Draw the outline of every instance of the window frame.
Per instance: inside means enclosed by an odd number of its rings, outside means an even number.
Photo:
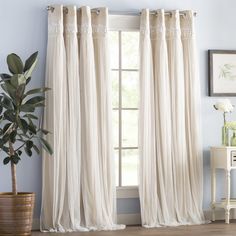
[[[137,69],[122,69],[121,64],[122,66],[121,47],[121,32],[132,31],[139,31],[140,25],[140,16],[134,15],[109,15],[109,25],[108,30],[111,31],[118,31],[119,33],[119,68],[117,69],[112,69],[112,71],[118,71],[119,75],[119,97],[121,100],[119,99],[119,101],[118,108],[113,108],[113,110],[117,110],[119,114],[119,143],[119,147],[114,147],[116,148],[114,149],[119,151],[119,185],[122,184],[122,171],[121,154],[122,150],[129,149],[129,150],[134,149],[138,149],[138,147],[122,147],[122,125],[120,125],[122,121],[122,116],[121,114],[122,110],[138,110],[138,108],[122,108],[122,94],[121,96],[122,88],[122,78],[121,73],[124,71],[140,71]],[[135,198],[139,197],[138,189],[138,185],[136,186],[118,186],[116,187],[117,191],[117,198]]]

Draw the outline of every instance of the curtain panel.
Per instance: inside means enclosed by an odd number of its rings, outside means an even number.
[[[46,71],[46,86],[53,90],[47,94],[44,118],[44,127],[52,132],[47,138],[54,148],[54,154],[51,158],[47,153],[43,152],[43,185],[42,196],[41,231],[61,232],[97,230],[105,230],[124,229],[123,225],[116,225],[116,209],[115,180],[113,164],[113,149],[111,129],[111,115],[109,69],[108,61],[107,42],[108,10],[104,8],[99,8],[99,14],[91,12],[90,7],[83,7],[77,10],[75,6],[67,6],[67,10],[63,11],[63,5],[55,5],[53,11],[48,12],[48,41]]]
[[[173,226],[180,225],[201,224],[205,222],[202,209],[203,188],[202,184],[202,153],[199,130],[200,130],[200,117],[199,119],[200,108],[199,104],[200,98],[200,85],[198,73],[198,65],[196,55],[195,36],[193,11],[186,11],[184,16],[180,16],[179,10],[171,11],[171,15],[165,15],[164,10],[158,10],[156,15],[150,14],[149,9],[142,10],[140,28],[140,100],[139,133],[140,163],[140,184],[139,188],[141,208],[142,224],[146,227]]]

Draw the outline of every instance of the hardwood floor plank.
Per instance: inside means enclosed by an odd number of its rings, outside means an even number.
[[[137,226],[132,226],[128,227],[124,230],[116,231],[82,232],[60,234],[54,233],[47,233],[33,232],[31,236],[223,236],[221,235],[228,236],[235,236],[236,232],[236,221],[231,219],[231,223],[228,225],[223,222],[225,221],[217,221],[213,223],[209,224],[192,226],[167,227],[155,228],[151,229],[147,229]]]

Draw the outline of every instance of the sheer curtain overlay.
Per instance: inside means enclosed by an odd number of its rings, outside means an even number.
[[[158,10],[156,15],[150,14],[150,10],[146,9],[141,13],[140,38],[140,106],[139,131],[140,165],[140,196],[142,223],[144,227],[174,226],[181,225],[200,224],[205,223],[202,208],[202,153],[200,141],[199,126],[200,122],[199,118],[200,108],[199,104],[200,96],[200,86],[198,74],[198,65],[196,55],[195,36],[193,11],[185,11],[184,16],[180,16],[179,11],[172,11],[170,15],[165,15],[164,10]]]
[[[74,6],[67,6],[67,10],[63,11],[63,5],[53,5],[54,10],[48,12],[48,41],[46,71],[46,86],[52,89],[46,96],[46,105],[44,117],[44,127],[52,132],[46,138],[53,145],[54,153],[52,157],[43,151],[43,178],[41,224],[41,231],[62,232],[123,229],[125,225],[116,225],[116,201],[111,116],[112,110],[111,106],[107,34],[108,24],[108,8],[99,8],[99,14],[91,12],[90,7],[82,7],[78,9]],[[200,103],[200,87],[196,49],[193,11],[186,11],[182,17],[178,10],[172,11],[171,15],[165,15],[164,10],[159,10],[155,16],[148,9],[144,9],[141,14],[140,29],[140,102],[139,125],[140,181],[139,185],[142,225],[146,227],[154,227],[199,224],[205,223],[202,208],[202,152],[200,140]]]
[[[111,127],[111,115],[109,73],[107,49],[107,40],[108,12],[106,8],[100,8],[100,14],[92,13],[89,7],[83,7],[77,10],[75,6],[67,6],[67,12],[63,11],[63,5],[55,5],[53,11],[48,13],[48,42],[46,76],[46,86],[53,89],[47,95],[44,119],[44,126],[53,133],[46,138],[53,145],[54,153],[52,157],[43,152],[43,185],[42,196],[41,231],[62,232],[97,230],[110,230],[123,229],[124,225],[116,225],[116,202],[113,161],[113,155]]]

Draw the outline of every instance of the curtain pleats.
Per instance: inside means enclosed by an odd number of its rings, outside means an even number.
[[[41,225],[41,231],[63,232],[78,231],[123,229],[124,225],[116,225],[116,216],[115,179],[112,136],[110,89],[107,34],[108,22],[108,8],[99,8],[99,14],[91,12],[90,7],[83,7],[77,10],[75,6],[68,6],[66,13],[61,5],[54,5],[54,10],[49,12],[48,21],[48,41],[46,75],[46,86],[53,89],[46,96],[46,107],[44,117],[44,127],[52,132],[46,138],[53,145],[54,153],[52,157],[43,151],[43,179]],[[200,224],[205,222],[202,209],[202,153],[200,139],[200,122],[199,114],[200,86],[197,61],[193,15],[192,11],[186,11],[184,17],[180,16],[179,11],[172,11],[171,16],[166,16],[164,10],[158,10],[156,15],[150,14],[150,10],[144,9],[141,14],[140,37],[140,93],[139,140],[140,162],[140,181],[139,186],[142,222],[144,227],[158,227],[164,225],[173,226],[187,224]]]
[[[192,191],[193,210],[195,214],[191,217],[197,216],[197,218],[202,217],[202,211],[198,211],[202,206],[202,198],[199,202],[199,196],[203,196],[203,189],[201,184],[203,180],[202,158],[201,141],[200,143],[201,137],[200,131],[201,129],[200,123],[201,125],[200,109],[201,105],[200,84],[198,70],[198,61],[196,49],[196,43],[194,27],[194,22],[193,15],[192,11],[187,11],[185,17],[181,19],[181,29],[183,49],[184,70],[185,86],[185,102],[186,110],[185,108],[186,130],[187,154],[190,158],[189,165],[190,180],[190,184],[192,187],[191,191]]]
[[[54,153],[52,157],[43,152],[43,186],[41,220],[41,231],[62,232],[96,230],[108,230],[123,229],[125,226],[115,224],[116,206],[113,160],[113,153],[111,127],[111,109],[110,100],[109,70],[107,52],[107,18],[108,12],[106,8],[101,8],[99,14],[91,13],[90,7],[83,7],[77,10],[75,6],[68,6],[67,11],[63,13],[63,6],[55,5],[53,11],[48,14],[48,43],[46,77],[46,85],[53,90],[48,93],[43,125],[53,133],[46,138],[53,145]]]
[[[139,135],[140,161],[140,196],[142,223],[144,227],[158,227],[164,225],[171,226],[175,225],[198,224],[205,223],[202,210],[202,165],[201,146],[199,140],[199,120],[198,114],[200,109],[198,102],[200,89],[197,71],[196,51],[194,39],[193,13],[187,10],[185,16],[180,16],[179,11],[172,11],[170,16],[165,15],[164,10],[158,10],[156,15],[150,14],[149,9],[144,9],[141,14],[140,37],[140,102]]]

